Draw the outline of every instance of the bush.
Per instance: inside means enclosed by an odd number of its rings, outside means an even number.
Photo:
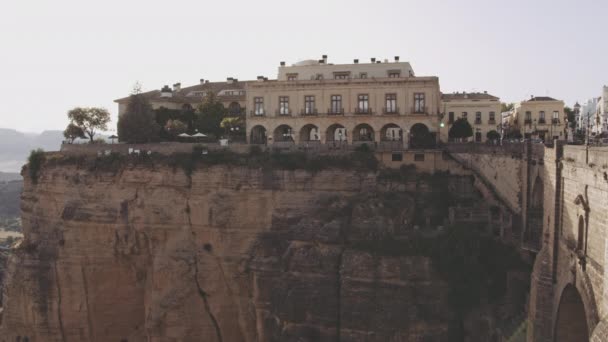
[[[28,171],[31,181],[32,179],[33,184],[37,184],[41,168],[44,163],[45,159],[45,155],[42,149],[31,150],[28,160]]]

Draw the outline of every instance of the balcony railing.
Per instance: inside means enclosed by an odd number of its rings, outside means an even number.
[[[482,123],[481,119],[477,119],[473,122],[477,125],[480,125]]]
[[[355,108],[355,114],[372,114],[372,112],[371,108],[357,108],[359,107]]]
[[[288,109],[277,109],[275,112],[276,115],[279,116],[287,116],[292,114],[292,113],[291,109],[287,108]]]
[[[538,124],[546,124],[546,120],[544,119],[539,119],[538,122]]]
[[[301,116],[317,116],[318,114],[318,112],[316,108],[311,110],[312,109],[305,110],[307,109],[302,109],[300,113]]]
[[[552,124],[560,124],[560,120],[557,118],[553,118],[552,120]]]
[[[414,107],[411,108],[411,113],[416,114],[427,114],[428,116],[428,107],[418,108],[418,110]]]
[[[330,115],[344,115],[344,108],[330,108],[327,110],[327,114]]]
[[[259,110],[251,110],[250,113],[251,116],[265,116],[265,110],[263,109]]]
[[[400,112],[398,107],[394,108],[388,108],[384,107],[382,111],[383,114],[388,115],[398,115]]]
[[[532,122],[532,120],[530,119],[525,119],[524,122],[524,124],[531,124]]]
[[[489,119],[488,124],[496,124],[496,121],[493,119]]]

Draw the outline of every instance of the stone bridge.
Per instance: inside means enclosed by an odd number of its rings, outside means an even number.
[[[608,247],[606,243],[606,232],[608,228],[608,148],[564,145],[558,143],[552,148],[546,148],[541,145],[529,144],[520,148],[478,147],[447,147],[452,157],[470,169],[492,187],[499,197],[520,215],[522,252],[536,256],[532,275],[527,328],[527,341],[532,342],[556,341],[579,342],[591,341],[595,342],[608,341],[608,276],[603,271],[608,262]]]

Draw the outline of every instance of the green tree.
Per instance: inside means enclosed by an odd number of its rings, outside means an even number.
[[[155,122],[155,113],[148,101],[141,93],[134,91],[131,95],[125,113],[119,117],[118,125],[117,125],[119,140],[123,142],[134,143],[146,143],[160,140],[159,139],[161,127]]]
[[[89,107],[76,107],[68,112],[68,116],[70,123],[80,128],[89,139],[91,143],[94,141],[94,137],[98,130],[107,130],[107,125],[110,121],[110,114],[105,108]]]
[[[220,126],[226,134],[228,134],[232,137],[245,137],[245,123],[243,117],[225,117],[221,122]]]
[[[77,138],[85,138],[85,134],[82,128],[72,123],[70,123],[66,128],[63,133],[64,137],[71,143]]]
[[[514,103],[501,103],[501,112],[508,112],[514,109]]]
[[[449,131],[449,138],[456,139],[462,139],[471,137],[473,134],[473,130],[467,119],[463,118],[458,118],[453,124]]]
[[[498,140],[500,139],[500,135],[496,130],[492,130],[488,132],[486,136],[488,140]]]
[[[215,94],[212,92],[208,92],[205,97],[203,102],[199,107],[197,112],[196,127],[199,132],[210,134],[218,138],[222,135],[223,129],[221,123],[225,116],[226,110]]]
[[[570,107],[566,106],[565,108],[564,106],[564,112],[566,115],[566,119],[567,117],[569,127],[573,128],[574,129],[576,125],[575,112]]]

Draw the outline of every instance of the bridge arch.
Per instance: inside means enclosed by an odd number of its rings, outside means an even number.
[[[568,342],[572,341],[583,342],[589,342],[589,327],[586,314],[584,302],[577,288],[573,284],[568,284],[564,289],[561,296],[558,308],[554,331],[555,342]]]

